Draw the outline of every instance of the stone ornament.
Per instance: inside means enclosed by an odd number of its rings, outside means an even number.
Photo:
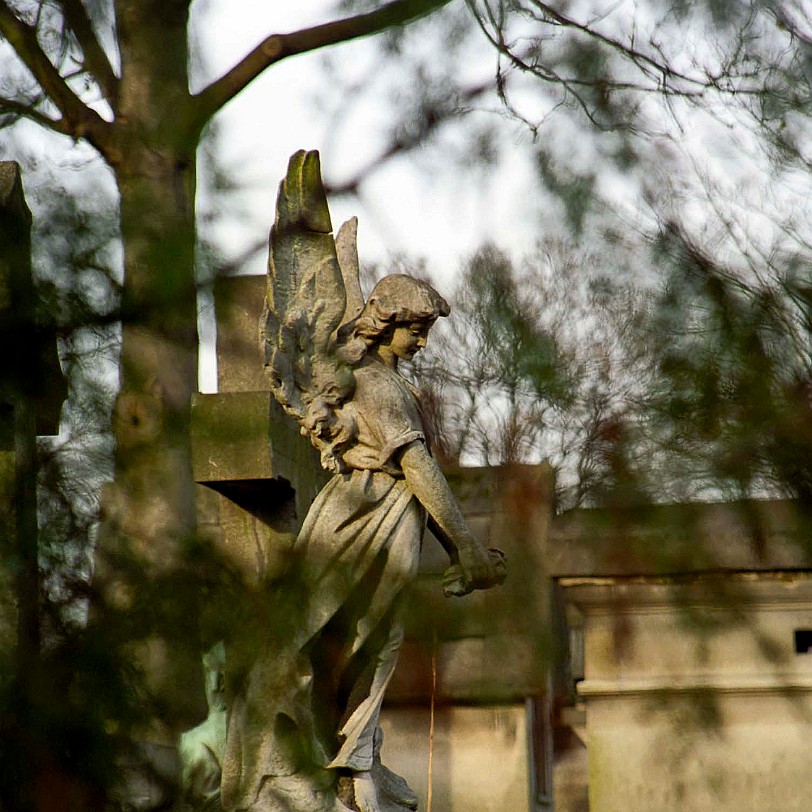
[[[469,530],[445,479],[428,449],[429,427],[425,425],[417,392],[398,372],[398,362],[411,359],[425,344],[432,324],[449,313],[449,305],[429,284],[405,275],[385,276],[364,303],[359,282],[355,219],[344,225],[334,240],[317,152],[293,154],[278,196],[276,220],[271,232],[267,295],[261,335],[272,393],[320,452],[322,466],[334,475],[312,504],[297,539],[290,571],[272,586],[268,616],[256,619],[264,631],[250,654],[226,651],[229,721],[223,765],[221,802],[224,809],[270,812],[396,812],[417,809],[417,799],[404,780],[380,763],[379,711],[403,641],[402,609],[405,590],[415,577],[427,523],[449,553],[452,562],[445,579],[446,595],[460,595],[502,583],[506,572],[503,554],[485,549]]]
[[[180,736],[178,749],[182,768],[181,778],[188,804],[181,810],[195,809],[201,812],[217,812],[220,808],[220,784],[222,776],[221,760],[225,750],[228,713],[224,690],[225,648],[223,642],[219,642],[203,655],[206,697],[209,712],[205,721],[196,727]]]

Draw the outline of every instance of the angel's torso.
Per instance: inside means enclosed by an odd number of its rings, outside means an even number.
[[[354,396],[341,410],[356,421],[357,435],[354,445],[342,454],[344,462],[351,469],[383,471],[394,476],[402,476],[402,471],[394,458],[397,451],[415,440],[426,441],[426,436],[416,394],[407,382],[396,372],[375,360],[355,370],[356,388]]]

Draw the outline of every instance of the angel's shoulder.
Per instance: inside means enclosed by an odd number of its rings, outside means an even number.
[[[370,408],[412,408],[415,399],[407,383],[398,373],[391,370],[379,363],[371,363],[355,369],[356,388],[354,400],[360,405]]]
[[[391,370],[379,362],[372,362],[356,368],[354,372],[357,386],[373,390],[377,388],[388,391],[402,393],[408,393],[409,389],[405,380],[395,371]]]

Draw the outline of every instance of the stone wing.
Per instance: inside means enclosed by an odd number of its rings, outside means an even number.
[[[354,378],[351,368],[336,356],[336,334],[347,312],[347,286],[342,272],[321,175],[318,151],[299,151],[291,157],[286,176],[279,188],[274,225],[271,229],[267,289],[261,332],[266,368],[273,394],[288,414],[295,418],[322,455],[322,464],[329,470],[340,470],[339,447],[348,442],[353,428],[344,424],[335,411],[351,397],[354,389]],[[339,242],[349,278],[352,307],[356,307],[360,293],[353,221],[342,229]]]

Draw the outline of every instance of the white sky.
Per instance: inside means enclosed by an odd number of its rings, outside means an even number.
[[[242,255],[246,247],[264,239],[273,220],[276,189],[285,171],[288,157],[299,148],[320,149],[324,176],[339,181],[376,154],[372,131],[376,111],[364,108],[353,111],[356,124],[337,134],[331,130],[331,122],[312,102],[324,89],[323,55],[342,62],[342,70],[362,73],[374,44],[371,40],[359,40],[291,58],[271,67],[216,116],[218,154],[233,183],[243,191],[233,207],[244,214],[227,218],[209,234],[230,259]],[[401,159],[372,174],[362,187],[361,200],[345,198],[330,202],[335,227],[354,214],[359,216],[359,251],[362,262],[385,262],[392,254],[403,253],[425,258],[439,285],[450,287],[461,259],[489,238],[521,255],[536,239],[537,204],[533,204],[534,185],[524,152],[518,150],[507,156],[504,169],[511,179],[509,184],[495,178],[463,177],[456,171],[421,174]],[[284,33],[330,21],[331,0],[311,0],[301,3],[271,3],[253,0],[241,3],[239,15],[229,0],[198,0],[193,6],[192,41],[198,41],[206,62],[195,66],[191,90],[196,91],[234,64],[269,33]],[[214,386],[210,345],[205,346],[201,371],[201,387],[205,392]],[[245,273],[264,273],[265,256],[260,254],[242,268]],[[200,184],[199,209],[206,209],[209,200],[204,183]],[[492,59],[492,53],[483,52],[483,59]],[[483,69],[491,71],[490,60]]]
[[[246,245],[265,234],[272,220],[276,188],[284,173],[288,156],[299,148],[320,149],[325,177],[341,180],[349,167],[359,166],[374,154],[374,142],[364,119],[374,117],[374,110],[361,110],[354,114],[359,126],[336,139],[329,122],[311,103],[325,80],[320,64],[324,53],[348,66],[363,65],[374,45],[371,40],[358,40],[318,52],[297,56],[273,66],[247,88],[217,116],[218,149],[233,181],[250,195],[250,218],[239,231]],[[508,243],[529,245],[535,237],[533,206],[527,206],[533,182],[521,174],[510,184],[469,182],[443,174],[428,176],[416,173],[401,161],[373,174],[362,188],[363,201],[343,200],[332,202],[334,226],[356,213],[361,218],[359,239],[362,261],[383,261],[393,251],[428,257],[432,270],[440,279],[452,276],[461,256],[473,250],[487,235]],[[309,0],[303,3],[271,3],[254,0],[241,3],[238,16],[229,0],[198,0],[193,7],[193,35],[199,38],[207,62],[193,79],[193,91],[227,69],[268,34],[286,32],[331,20],[331,0]],[[260,273],[263,263],[258,259],[245,270]],[[217,235],[236,244],[233,221],[228,235]]]

